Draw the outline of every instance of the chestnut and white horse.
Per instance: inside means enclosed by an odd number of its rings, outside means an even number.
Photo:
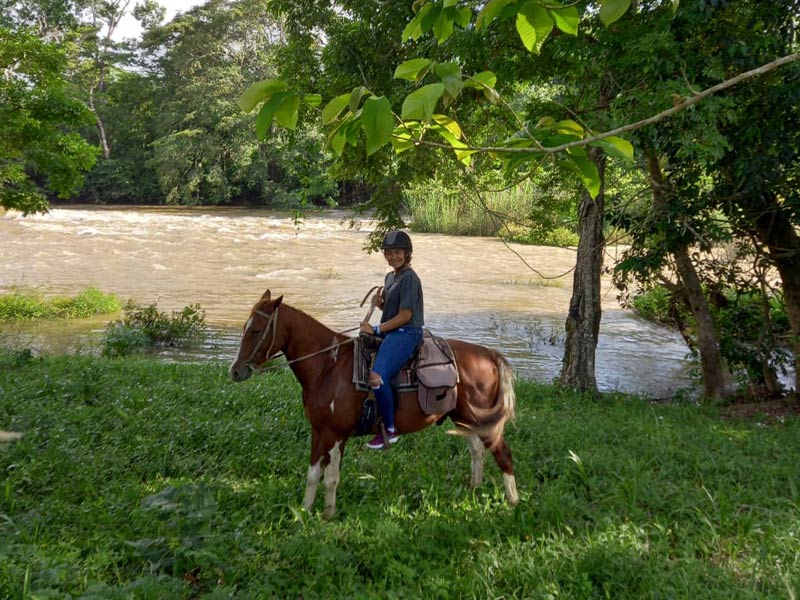
[[[282,303],[283,296],[273,300],[268,289],[252,309],[244,327],[238,353],[230,368],[230,375],[237,383],[246,380],[269,359],[282,352],[302,387],[305,414],[312,427],[310,465],[308,470],[304,506],[308,511],[312,508],[320,478],[324,473],[325,499],[324,518],[334,517],[340,465],[347,440],[355,434],[367,393],[357,391],[352,381],[354,354],[352,338],[335,332],[303,312]],[[401,394],[397,400],[395,423],[399,434],[408,434],[432,425],[444,417],[450,418],[457,427],[456,432],[467,439],[472,461],[472,488],[482,483],[485,449],[489,449],[502,472],[506,499],[511,506],[519,502],[510,449],[503,437],[504,424],[514,416],[515,402],[512,373],[506,360],[499,352],[459,340],[448,340],[455,354],[459,372],[457,407],[447,414],[429,415],[421,411],[415,393]]]

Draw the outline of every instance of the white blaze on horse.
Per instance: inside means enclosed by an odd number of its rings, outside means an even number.
[[[302,387],[305,414],[312,427],[310,466],[308,470],[304,506],[308,512],[312,509],[319,481],[324,475],[325,497],[324,518],[334,517],[340,465],[347,440],[356,433],[367,392],[357,390],[352,382],[354,355],[352,339],[330,329],[302,311],[282,303],[282,295],[273,301],[268,289],[253,308],[245,324],[237,356],[230,368],[230,375],[237,383],[246,380],[269,359],[282,352]],[[455,354],[459,375],[456,409],[444,414],[424,414],[420,408],[415,392],[400,394],[397,403],[395,422],[399,434],[408,434],[430,426],[445,417],[452,419],[459,434],[466,437],[472,461],[472,488],[482,483],[485,449],[489,449],[502,472],[506,499],[511,506],[519,502],[510,449],[503,437],[505,422],[514,417],[515,403],[512,372],[505,358],[498,352],[481,346],[457,340],[448,340]],[[334,353],[329,348],[341,342]]]

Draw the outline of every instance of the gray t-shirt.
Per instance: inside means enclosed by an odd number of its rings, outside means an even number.
[[[381,323],[385,322],[396,316],[402,308],[412,311],[412,320],[405,326],[412,327],[424,327],[423,295],[421,282],[418,276],[409,266],[397,275],[393,272],[388,273],[385,278],[383,294],[384,298],[384,307],[382,312]]]

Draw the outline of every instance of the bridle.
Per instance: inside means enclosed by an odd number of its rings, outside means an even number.
[[[259,340],[254,346],[245,364],[246,367],[252,371],[259,370],[253,363],[253,360],[264,342],[272,325],[272,340],[266,354],[265,362],[270,359],[270,354],[275,343],[277,328],[276,326],[279,307],[276,307],[271,315],[260,310],[255,310],[250,314],[261,316],[267,319],[267,323],[261,333]]]
[[[338,353],[338,349],[341,345],[354,342],[356,338],[349,338],[345,340],[338,341],[320,350],[285,362],[277,365],[273,365],[265,367],[254,365],[253,360],[269,334],[270,328],[272,329],[272,339],[266,354],[265,362],[277,356],[282,352],[276,352],[274,356],[270,356],[275,343],[277,332],[277,319],[279,307],[276,307],[272,313],[270,314],[260,310],[253,310],[251,314],[261,316],[267,319],[267,323],[245,364],[248,369],[253,372],[264,372],[286,366],[312,357],[326,352],[331,351],[332,358],[335,360]],[[337,333],[336,335],[348,333],[360,328],[361,327],[355,327]]]

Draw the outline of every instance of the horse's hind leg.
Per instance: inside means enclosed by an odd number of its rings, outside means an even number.
[[[501,436],[494,445],[489,447],[494,457],[496,462],[503,473],[504,486],[506,499],[510,506],[516,505],[519,500],[514,473],[510,447]]]
[[[484,468],[485,450],[484,443],[476,433],[468,433],[466,436],[472,462],[471,481],[470,488],[476,488],[481,485],[483,478]]]
[[[334,517],[336,508],[336,492],[340,477],[340,465],[344,447],[344,441],[336,441],[328,453],[329,461],[325,467],[324,471],[325,503],[323,518],[329,520]]]

